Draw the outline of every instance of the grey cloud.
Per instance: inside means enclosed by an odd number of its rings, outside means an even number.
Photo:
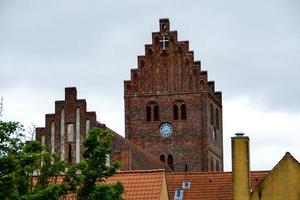
[[[195,51],[195,57],[202,60],[204,70],[208,70],[210,79],[216,81],[216,88],[223,91],[224,98],[229,99],[244,95],[262,102],[263,108],[300,112],[298,104],[300,100],[300,84],[298,80],[300,71],[300,60],[298,55],[300,51],[300,26],[299,1],[253,1],[249,2],[233,1],[153,1],[146,3],[135,1],[118,2],[94,1],[85,2],[81,1],[3,1],[1,5],[0,24],[0,67],[1,71],[0,88],[13,88],[19,85],[27,85],[31,88],[57,90],[70,85],[80,86],[89,91],[97,91],[120,98],[123,91],[122,81],[129,78],[129,69],[136,66],[136,56],[144,53],[144,44],[151,42],[151,32],[158,31],[158,18],[169,17],[171,22],[171,28],[178,30],[180,40],[190,40],[190,49]]]

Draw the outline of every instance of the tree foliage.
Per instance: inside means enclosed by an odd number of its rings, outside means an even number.
[[[111,185],[95,184],[114,174],[118,168],[118,164],[114,163],[110,166],[106,166],[106,158],[110,153],[111,134],[107,130],[92,129],[84,144],[83,160],[79,163],[71,166],[66,166],[64,162],[59,159],[56,155],[52,153],[43,145],[35,141],[24,142],[23,128],[19,123],[13,122],[6,122],[0,121],[0,199],[25,200],[57,200],[62,196],[71,193],[75,193],[78,199],[99,199],[116,200],[121,199],[123,188],[121,184]],[[58,183],[57,177],[64,177],[63,183]]]
[[[67,173],[65,177],[65,185],[69,191],[76,193],[79,200],[94,200],[98,199],[117,200],[122,200],[121,195],[123,192],[123,186],[119,183],[114,185],[96,184],[103,182],[105,178],[109,177],[116,173],[116,171],[119,167],[119,163],[115,163],[107,164],[107,158],[109,154],[110,156],[111,150],[110,146],[111,144],[111,133],[105,129],[94,128],[91,129],[87,138],[84,144],[83,158],[78,164],[71,166]]]
[[[32,199],[56,199],[63,194],[63,187],[58,184],[51,183],[49,177],[57,177],[60,173],[64,172],[64,163],[59,160],[56,156],[48,151],[45,146],[35,141],[23,142],[24,136],[22,132],[23,128],[19,123],[13,122],[6,122],[0,121],[0,199],[22,199],[27,200]]]

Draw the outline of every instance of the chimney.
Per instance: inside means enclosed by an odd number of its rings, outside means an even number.
[[[250,200],[250,171],[249,150],[249,137],[245,136],[244,137],[244,133],[237,133],[234,135],[236,136],[231,138],[232,148],[232,172],[233,200]]]

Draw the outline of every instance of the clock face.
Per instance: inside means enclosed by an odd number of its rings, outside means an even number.
[[[161,124],[160,128],[160,132],[161,136],[166,137],[168,137],[172,135],[173,133],[173,128],[172,124],[168,122],[165,122]]]

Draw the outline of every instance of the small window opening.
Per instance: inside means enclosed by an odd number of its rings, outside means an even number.
[[[211,159],[211,171],[214,171],[214,162],[212,156]]]
[[[68,155],[68,161],[71,165],[72,161],[72,148],[71,144],[69,144]]]
[[[147,121],[151,121],[151,107],[149,106],[146,107],[147,117]]]
[[[220,126],[219,125],[219,114],[217,108],[216,111],[216,127],[218,130]]]
[[[213,129],[212,136],[214,140],[217,140],[217,132],[215,126]]]
[[[216,162],[216,171],[220,171],[219,161],[217,159]]]
[[[213,106],[214,105],[210,104],[210,121],[213,126],[214,122],[214,117],[213,110]]]
[[[160,161],[161,161],[165,163],[165,157],[162,153],[162,155],[160,155]]]
[[[181,106],[181,119],[184,120],[186,119],[186,106],[187,105],[183,104]]]
[[[174,170],[173,161],[173,156],[170,154],[169,154],[167,159],[167,163],[169,167],[173,170]]]
[[[158,106],[154,106],[154,121],[159,121],[159,107]]]
[[[174,120],[178,120],[178,107],[179,106],[175,105],[174,104],[173,109]]]

